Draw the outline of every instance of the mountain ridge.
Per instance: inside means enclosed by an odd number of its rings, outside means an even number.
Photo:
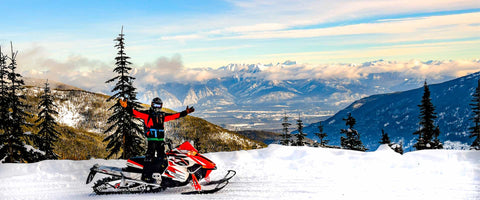
[[[399,143],[402,142],[407,150],[412,150],[412,145],[416,142],[417,136],[412,133],[420,128],[418,124],[420,113],[419,106],[423,92],[423,87],[418,88],[401,92],[374,95],[357,100],[331,117],[321,122],[331,144],[339,145],[340,141],[340,137],[339,130],[346,127],[343,120],[349,112],[357,121],[355,127],[361,135],[362,142],[370,149],[377,145],[381,137],[381,130],[384,129],[389,135],[392,141]],[[446,142],[446,148],[465,149],[470,145],[473,139],[469,138],[469,132],[468,127],[472,126],[470,119],[472,114],[470,106],[477,83],[480,76],[480,71],[466,76],[436,84],[429,84],[429,88],[431,93],[431,99],[438,117],[435,121],[435,125],[439,125],[440,133],[439,140]],[[318,139],[313,133],[318,132],[318,122],[305,127],[305,132],[309,133],[308,137],[314,139]]]
[[[308,70],[318,73],[322,70],[306,66],[299,65],[294,61],[288,61],[274,65],[254,64],[231,64],[215,69],[202,69],[221,76],[200,81],[189,81],[145,84],[145,87],[139,90],[139,101],[146,102],[157,96],[163,99],[166,105],[173,108],[180,109],[188,105],[193,105],[201,109],[196,115],[218,124],[224,124],[229,130],[244,129],[257,129],[273,131],[278,131],[281,127],[279,121],[285,112],[290,113],[294,116],[300,114],[305,114],[304,122],[308,124],[325,119],[347,106],[354,101],[371,95],[413,89],[421,86],[426,77],[406,73],[385,70],[376,72],[369,68],[385,65],[400,65],[395,62],[380,60],[354,65],[344,65],[338,70],[347,70],[345,73],[353,73],[348,70],[355,70],[355,77],[337,77],[333,75],[325,78],[311,76]],[[446,74],[437,74],[435,75],[425,75],[434,84],[455,78],[455,76]],[[419,62],[417,68],[413,65],[412,69],[416,69],[428,62]],[[294,75],[288,75],[292,72],[299,73]]]

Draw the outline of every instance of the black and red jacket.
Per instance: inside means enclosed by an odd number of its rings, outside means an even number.
[[[188,112],[184,111],[176,113],[155,112],[151,109],[147,111],[138,111],[134,109],[131,109],[133,117],[141,119],[144,121],[144,125],[145,135],[148,141],[164,141],[164,122],[166,122],[180,118],[186,116]]]

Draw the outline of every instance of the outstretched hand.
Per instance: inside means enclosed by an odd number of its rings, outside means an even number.
[[[122,107],[125,108],[127,107],[127,100],[125,100],[119,99],[119,102]]]
[[[188,105],[186,109],[187,114],[194,112],[195,110],[192,105],[192,107],[188,107]]]

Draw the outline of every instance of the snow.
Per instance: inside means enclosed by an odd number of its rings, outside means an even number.
[[[24,145],[24,146],[27,151],[31,151],[39,153],[43,155],[47,154],[45,152],[38,149],[30,145]]]
[[[86,186],[85,181],[91,166],[96,163],[120,167],[125,166],[125,160],[110,160],[96,159],[81,161],[62,160],[58,161],[46,161],[30,164],[0,164],[0,199],[149,199],[226,199],[230,200],[261,199],[370,199],[394,200],[417,199],[480,199],[480,151],[460,150],[429,150],[410,152],[403,155],[397,154],[385,145],[380,146],[375,152],[360,152],[336,149],[305,147],[289,147],[277,145],[272,145],[263,149],[244,151],[208,153],[204,154],[218,165],[218,169],[212,173],[212,180],[219,178],[229,169],[237,170],[237,174],[225,189],[215,194],[187,196],[178,194],[183,191],[190,190],[189,186],[180,188],[168,189],[161,193],[147,194],[93,195],[91,187],[94,181]],[[102,178],[98,174],[95,179]]]
[[[84,117],[79,114],[79,112],[76,112],[76,109],[74,105],[70,102],[66,103],[68,104],[60,104],[60,106],[58,106],[58,116],[56,117],[56,121],[60,122],[59,123],[67,125],[75,128],[78,123],[83,120]]]

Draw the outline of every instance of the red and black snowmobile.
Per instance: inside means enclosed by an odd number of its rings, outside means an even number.
[[[145,156],[131,158],[127,160],[127,167],[123,168],[95,165],[91,168],[86,183],[90,183],[93,179],[96,173],[101,173],[111,176],[98,180],[93,187],[93,191],[97,194],[132,193],[151,192],[159,192],[168,188],[184,186],[190,183],[195,189],[189,192],[184,192],[181,194],[205,194],[217,192],[225,187],[230,179],[237,173],[230,169],[222,179],[214,181],[209,181],[209,176],[212,171],[217,169],[216,164],[202,155],[188,142],[185,142],[177,147],[172,149],[166,153],[168,162],[168,166],[162,174],[159,172],[153,174],[153,178],[156,179],[156,183],[148,183],[141,180]],[[199,183],[203,179],[207,180],[201,184]]]

